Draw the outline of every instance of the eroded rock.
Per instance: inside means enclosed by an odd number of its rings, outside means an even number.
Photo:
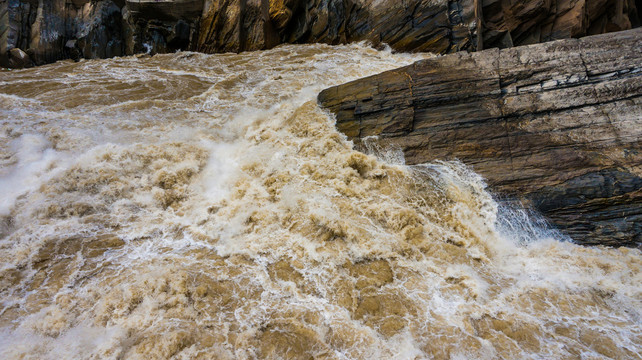
[[[123,55],[122,49],[121,20],[121,6],[119,1],[105,0],[98,1],[80,0],[71,2],[63,0],[53,0],[49,1],[41,0],[0,1],[0,63],[6,51],[16,48],[22,49],[27,53],[34,64],[39,65],[63,59],[78,57],[93,58],[103,58]],[[67,47],[69,41],[75,41],[75,46]]]
[[[582,244],[594,244],[640,246],[642,238],[642,28],[606,35],[560,41],[502,50],[495,49],[474,53],[460,53],[421,61],[409,66],[325,90],[319,96],[319,101],[337,115],[337,128],[356,141],[368,136],[378,136],[381,143],[402,148],[408,164],[416,164],[438,159],[459,159],[483,175],[494,191],[519,199],[543,213],[554,225]]]
[[[484,43],[486,47],[498,47],[503,48],[521,45],[525,45],[560,39],[593,35],[616,31],[626,30],[640,25],[638,10],[634,0],[590,0],[517,1],[513,2],[497,0],[484,0],[483,4],[484,24]]]
[[[147,0],[137,1],[127,0],[122,10],[123,27],[124,53],[130,55],[144,52],[152,54],[174,52],[180,50],[195,50],[199,22],[205,0],[167,0],[153,1]]]
[[[477,21],[473,1],[419,1],[401,2],[394,0],[375,1],[309,0],[228,0],[219,2],[213,2],[204,10],[198,47],[202,51],[210,52],[256,50],[269,48],[282,43],[321,43],[336,44],[367,40],[376,45],[385,43],[400,51],[428,51],[443,53],[465,49],[475,50]]]
[[[147,52],[151,54],[187,50],[210,53],[261,50],[287,43],[316,43],[341,44],[366,40],[376,46],[386,43],[397,51],[429,51],[441,54],[492,47],[502,48],[627,29],[641,25],[638,11],[634,0],[598,0],[589,2],[582,0],[531,0],[515,2],[492,0],[272,0],[72,0],[6,0],[0,2],[0,64],[7,66],[9,49],[23,49],[37,65],[68,58],[101,58]],[[76,48],[64,47],[71,40],[76,41]]]

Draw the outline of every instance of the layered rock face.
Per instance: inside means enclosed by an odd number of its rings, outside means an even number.
[[[0,65],[16,67],[20,64],[41,64],[67,58],[99,58],[144,52],[159,53],[181,50],[196,50],[209,53],[267,49],[283,43],[321,43],[335,44],[366,40],[376,45],[384,43],[399,51],[428,51],[442,54],[465,50],[473,51],[481,48],[513,46],[626,29],[640,25],[639,13],[634,0],[527,0],[523,1],[501,0],[209,0],[0,0]],[[23,53],[9,53],[14,48],[20,49]]]
[[[201,24],[200,50],[210,52],[266,49],[280,43],[301,43],[320,42],[334,44],[365,40],[377,44],[383,42],[400,51],[427,51],[441,53],[497,47],[502,48],[629,29],[640,25],[640,16],[634,0],[531,0],[521,1],[499,0],[416,0],[412,1],[382,0],[228,0],[211,2],[206,6]]]
[[[418,62],[413,65],[325,90],[319,96],[320,102],[336,114],[338,128],[357,142],[366,137],[378,136],[382,145],[402,148],[410,165],[441,159],[459,159],[484,176],[493,190],[509,198],[516,198],[540,211],[556,226],[580,243],[589,244],[640,246],[642,239],[642,28],[610,34],[501,50],[495,49],[472,53],[459,53]]]
[[[207,52],[256,50],[268,48],[284,43],[320,43],[336,44],[367,40],[375,44],[386,43],[396,50],[405,51],[427,51],[443,53],[475,48],[477,22],[474,1],[424,0],[402,1],[390,0],[227,0],[211,2],[204,12],[199,41],[199,50]]]
[[[630,29],[640,25],[640,13],[636,6],[635,0],[550,0],[528,1],[494,0],[483,0],[484,28],[483,42],[486,48],[498,47],[503,48],[521,45],[525,45],[560,39],[572,38]]]

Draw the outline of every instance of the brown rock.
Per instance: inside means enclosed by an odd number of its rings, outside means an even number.
[[[28,54],[18,48],[14,48],[9,51],[9,67],[14,68],[23,68],[32,66],[32,62]]]
[[[404,2],[389,0],[370,2],[335,0],[253,0],[246,1],[229,0],[209,3],[204,10],[204,16],[201,22],[198,48],[202,51],[212,52],[266,49],[282,43],[322,43],[335,44],[366,40],[374,44],[387,43],[395,49],[403,51],[429,51],[443,53],[475,48],[476,38],[476,20],[473,0],[451,1],[441,0],[437,1],[419,0]]]
[[[409,66],[325,90],[319,96],[320,102],[336,114],[338,128],[355,140],[376,134],[382,143],[402,147],[408,164],[418,164],[437,159],[460,159],[485,177],[494,191],[518,198],[540,211],[556,226],[581,243],[638,246],[642,240],[642,81],[642,29],[638,29],[577,40],[567,40],[503,50],[494,49],[475,53],[462,53],[421,61]]]
[[[241,0],[212,1],[209,6],[204,9],[203,17],[200,23],[200,28],[198,42],[198,51],[209,53],[220,52],[238,52],[242,50],[241,43]]]
[[[494,47],[502,48],[627,29],[641,25],[635,0],[526,0],[522,1],[492,0],[379,0],[375,1],[339,0],[85,0],[19,0],[11,2],[0,1],[0,65],[7,65],[9,48],[22,48],[37,65],[67,58],[100,58],[147,52],[151,54],[181,50],[194,50],[210,53],[268,49],[283,43],[316,43],[339,44],[366,40],[377,46],[384,43],[399,51],[428,51],[440,54]],[[77,41],[74,48],[64,47],[71,40]]]
[[[283,29],[287,26],[290,21],[292,17],[294,8],[299,3],[295,0],[269,0],[269,16],[270,20],[274,25],[278,29]]]
[[[626,30],[640,25],[640,21],[635,0],[541,0],[515,1],[485,0],[483,4],[482,11],[484,19],[484,44],[485,48],[496,47],[504,48],[521,45],[525,45],[560,39],[593,35],[616,31]]]

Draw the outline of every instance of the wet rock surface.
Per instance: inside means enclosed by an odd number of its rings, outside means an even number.
[[[420,61],[412,65],[325,90],[319,96],[320,102],[336,114],[338,128],[358,143],[368,136],[378,136],[380,144],[402,148],[409,164],[417,164],[439,159],[459,159],[484,176],[493,190],[510,198],[517,198],[543,213],[552,224],[583,244],[639,246],[642,241],[642,49],[642,30],[638,29],[605,35],[559,41],[503,50],[493,49],[475,53],[461,53]]]

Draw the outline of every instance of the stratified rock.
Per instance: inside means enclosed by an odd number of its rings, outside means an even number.
[[[198,45],[198,51],[209,53],[222,52],[238,52],[242,51],[241,40],[242,13],[241,0],[224,0],[210,2],[204,10],[200,26]]]
[[[484,0],[483,4],[484,24],[484,44],[486,48],[495,47],[505,48],[515,46],[532,44],[554,40],[579,37],[629,29],[641,25],[635,0],[574,0],[518,1]]]
[[[464,50],[495,47],[503,48],[628,29],[641,25],[634,0],[545,0],[504,1],[496,0],[380,0],[376,1],[342,0],[225,0],[206,3],[200,26],[199,50],[211,52],[265,49],[283,43],[320,43],[337,44],[366,40],[376,45],[384,43],[399,51],[428,51],[441,54]]]
[[[410,165],[441,159],[459,159],[486,177],[491,188],[497,192],[518,198],[541,212],[557,227],[580,243],[637,246],[642,242],[642,28],[610,34],[501,50],[495,49],[474,53],[460,53],[418,62],[409,66],[325,90],[319,96],[320,102],[336,114],[338,128],[355,141],[368,136],[378,136],[381,143],[402,148]]]
[[[316,43],[341,44],[366,40],[376,46],[384,43],[399,51],[428,51],[441,54],[463,50],[474,51],[481,48],[498,47],[502,48],[626,29],[641,25],[635,0],[526,0],[522,1],[490,0],[219,0],[0,0],[0,65],[8,63],[8,49],[22,48],[37,65],[71,57],[100,58],[145,52],[150,54],[188,50],[196,50],[208,53],[245,51],[267,49],[286,43]],[[64,46],[70,40],[76,40],[76,46],[70,49]]]
[[[474,0],[451,1],[447,0],[422,0],[404,1],[390,0],[368,1],[320,0],[227,0],[212,2],[206,5],[201,23],[198,50],[208,52],[255,50],[269,48],[282,43],[316,43],[339,44],[366,40],[376,45],[384,43],[399,51],[429,51],[441,53],[475,49],[477,23]]]

